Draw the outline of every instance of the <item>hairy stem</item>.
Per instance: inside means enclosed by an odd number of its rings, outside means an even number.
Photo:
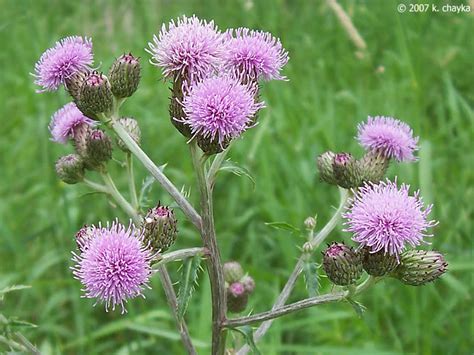
[[[225,150],[220,153],[216,155],[208,171],[207,175],[207,179],[210,183],[212,188],[213,187],[216,175],[218,171],[225,159],[231,147],[232,143],[225,149]]]
[[[380,277],[375,277],[369,276],[365,281],[353,290],[353,292],[347,291],[332,293],[314,297],[303,300],[279,307],[266,312],[259,313],[248,317],[243,317],[234,319],[230,319],[225,322],[225,327],[236,327],[274,319],[297,311],[317,305],[345,299],[346,297],[355,295],[361,293],[381,279]],[[239,353],[243,350],[242,348]]]
[[[136,211],[139,211],[140,207],[139,205],[134,176],[133,165],[133,158],[130,152],[126,152],[126,163],[128,178],[129,187],[129,191],[131,198],[131,203],[133,207]]]
[[[209,182],[206,178],[203,157],[199,152],[196,142],[194,140],[190,142],[190,149],[194,167],[196,172],[198,184],[200,192],[200,199],[202,222],[201,234],[204,245],[209,250],[209,255],[207,259],[207,265],[211,288],[212,302],[212,355],[218,355],[224,354],[225,348],[225,334],[222,325],[226,318],[226,301],[225,284],[220,253],[217,244],[216,235],[214,225],[212,193]]]
[[[203,256],[207,253],[207,249],[200,247],[191,248],[183,249],[158,255],[157,262],[153,265],[153,269],[158,269],[162,265],[171,262],[185,259],[192,256],[199,255]]]
[[[123,196],[118,190],[112,178],[108,173],[104,172],[105,173],[101,173],[102,178],[106,186],[108,187],[109,193],[119,205],[133,220],[135,224],[139,225],[141,222],[141,218],[137,212],[127,200]]]
[[[332,217],[319,233],[316,234],[309,242],[314,250],[318,247],[335,227],[339,221],[341,213],[345,207],[348,197],[348,191],[341,188],[339,189],[340,195],[340,202],[338,208]],[[303,268],[305,255],[304,252],[298,260],[293,271],[287,281],[282,291],[273,305],[272,310],[276,310],[284,305],[288,299]],[[260,338],[264,336],[272,324],[275,317],[268,318],[268,319],[268,320],[261,324],[254,334],[254,340],[257,342]],[[236,353],[239,355],[247,354],[250,349],[246,344]]]
[[[98,192],[104,193],[106,194],[110,194],[108,187],[104,185],[97,183],[87,179],[84,179],[83,182],[85,185]]]
[[[201,228],[201,218],[193,207],[181,193],[154,163],[148,156],[139,146],[117,120],[113,119],[109,121],[112,128],[121,139],[130,151],[141,161],[144,166],[173,198],[184,213],[195,226],[200,230]]]

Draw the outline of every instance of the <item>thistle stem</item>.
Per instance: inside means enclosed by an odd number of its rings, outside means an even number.
[[[209,257],[206,259],[211,288],[212,304],[212,355],[219,355],[224,354],[225,350],[225,338],[226,332],[223,332],[222,324],[226,319],[226,301],[225,284],[220,253],[217,244],[216,235],[214,225],[212,191],[209,181],[206,178],[203,157],[198,150],[197,144],[194,140],[190,142],[190,150],[200,192],[200,199],[202,222],[201,234],[204,245],[209,250]]]
[[[157,262],[153,265],[152,269],[158,269],[162,265],[171,262],[181,260],[198,255],[202,256],[206,254],[207,248],[197,247],[195,248],[191,248],[183,249],[158,255]]]
[[[130,152],[126,152],[126,163],[128,179],[129,187],[129,191],[131,198],[131,203],[133,207],[138,212],[140,208],[137,194],[136,189],[134,174],[133,162],[133,158]]]
[[[84,178],[83,183],[92,189],[98,192],[109,194],[109,190],[107,186],[97,183],[87,179],[85,179]]]
[[[352,293],[349,291],[345,291],[327,294],[306,299],[273,309],[269,311],[256,314],[251,316],[232,319],[227,320],[224,324],[225,327],[231,328],[274,319],[297,311],[317,305],[342,300],[350,295],[352,296],[361,293],[380,280],[382,278],[369,276],[363,283],[356,287]],[[245,350],[243,348],[237,353],[241,353]]]
[[[341,213],[345,207],[348,197],[348,191],[341,188],[339,189],[340,195],[340,202],[338,208],[332,217],[319,233],[316,234],[309,242],[314,250],[318,247],[336,226],[340,218]],[[272,310],[267,313],[270,313],[274,310],[281,308],[285,304],[289,297],[303,268],[304,264],[305,253],[302,253],[296,264],[294,269],[287,281],[282,291],[273,305]],[[268,320],[261,324],[254,334],[254,339],[256,343],[260,338],[264,336],[272,324],[275,317],[269,317]],[[237,353],[237,355],[242,355],[247,354],[250,349],[246,344]]]
[[[229,146],[223,151],[215,156],[215,157],[208,171],[207,175],[207,179],[210,183],[212,188],[213,187],[216,175],[231,148],[232,142],[231,142]]]
[[[135,224],[139,225],[141,222],[141,218],[136,211],[132,206],[124,197],[118,190],[111,176],[106,172],[102,172],[101,175],[104,182],[107,187],[108,187],[109,193],[119,205],[133,220]]]

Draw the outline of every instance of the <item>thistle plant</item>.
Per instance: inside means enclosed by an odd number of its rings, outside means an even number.
[[[201,260],[205,261],[211,288],[212,320],[211,354],[222,355],[228,349],[244,355],[265,334],[274,319],[311,306],[343,300],[356,304],[353,298],[384,278],[390,283],[397,279],[405,284],[417,286],[438,279],[446,270],[447,264],[441,252],[416,250],[429,237],[437,222],[428,218],[433,206],[425,206],[419,192],[411,193],[409,185],[385,177],[390,162],[414,162],[418,141],[408,124],[391,117],[369,117],[367,122],[359,124],[357,139],[366,151],[362,158],[350,153],[324,152],[316,160],[322,187],[339,186],[340,203],[332,218],[319,230],[316,218],[302,216],[308,233],[299,258],[284,287],[268,312],[245,314],[259,283],[244,271],[243,261],[222,262],[214,221],[213,192],[218,172],[234,144],[245,138],[247,130],[258,129],[258,113],[266,107],[259,94],[261,85],[272,80],[287,80],[282,71],[290,57],[280,41],[270,33],[243,28],[220,31],[214,22],[184,16],[166,25],[148,44],[147,52],[151,55],[150,62],[161,70],[162,77],[171,90],[169,119],[189,147],[200,197],[200,208],[195,208],[158,165],[150,159],[140,141],[140,118],[121,117],[120,108],[140,87],[141,61],[131,53],[120,55],[103,75],[93,63],[92,39],[78,36],[64,38],[44,53],[35,67],[35,82],[39,87],[38,92],[54,91],[63,86],[73,100],[53,114],[50,127],[52,142],[73,146],[75,152],[58,158],[56,168],[58,177],[67,184],[83,183],[92,190],[106,195],[129,216],[130,220],[80,228],[75,237],[77,247],[73,254],[72,274],[82,284],[85,296],[105,305],[106,311],[118,308],[124,313],[128,302],[149,292],[150,278],[159,277],[186,351],[190,354],[197,354],[186,325],[185,313],[200,267]],[[179,237],[180,223],[171,207],[154,200],[154,207],[147,210],[136,194],[133,161],[138,160],[170,196],[196,229],[202,240],[202,247],[173,250],[174,241]],[[107,167],[119,154],[125,157],[125,172],[128,179],[130,201],[117,187]],[[259,327],[247,339],[249,344],[237,349],[226,337],[230,329],[243,333],[242,327],[260,323]],[[311,297],[287,304],[300,273],[304,274]],[[167,270],[167,263],[183,262],[178,294]],[[345,232],[335,237],[321,256],[315,252],[329,237],[341,218],[344,218]],[[334,287],[327,293],[318,295],[317,284],[322,269]]]

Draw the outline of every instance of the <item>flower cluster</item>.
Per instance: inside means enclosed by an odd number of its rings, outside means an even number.
[[[171,119],[178,130],[188,138],[195,139],[206,154],[213,154],[223,150],[232,139],[238,137],[255,123],[257,111],[265,105],[258,101],[258,88],[257,84],[259,80],[285,80],[280,72],[288,60],[288,54],[283,48],[280,42],[269,33],[242,28],[220,32],[213,22],[201,20],[194,16],[190,18],[183,16],[177,22],[171,21],[167,28],[164,24],[159,35],[154,37],[147,50],[152,56],[151,62],[162,69],[163,78],[173,80],[173,92],[170,108]]]

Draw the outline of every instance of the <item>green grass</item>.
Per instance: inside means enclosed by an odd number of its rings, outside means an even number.
[[[51,1],[1,0],[0,30],[1,52],[0,95],[1,99],[0,156],[0,288],[9,284],[28,284],[34,287],[7,298],[0,311],[36,323],[38,328],[24,332],[45,354],[144,353],[183,353],[157,277],[145,299],[130,301],[128,314],[105,313],[102,306],[92,307],[93,301],[80,298],[80,284],[70,276],[70,252],[74,247],[73,234],[84,224],[126,217],[97,195],[87,195],[86,187],[60,184],[54,173],[54,161],[67,150],[50,142],[47,128],[51,114],[68,100],[66,93],[36,95],[30,72],[43,50],[65,35],[84,34],[94,37],[95,59],[105,70],[119,54],[130,51],[143,58],[143,78],[138,92],[125,105],[124,114],[136,116],[142,127],[144,148],[158,164],[168,163],[166,173],[179,185],[191,190],[192,200],[197,201],[190,159],[184,141],[171,125],[167,114],[168,85],[159,80],[159,71],[147,63],[149,56],[143,49],[163,23],[184,13],[215,20],[221,28],[242,26],[263,29],[279,36],[292,57],[284,72],[291,81],[264,84],[262,95],[268,106],[261,114],[260,123],[233,146],[230,159],[249,169],[256,180],[255,188],[249,180],[225,174],[217,183],[215,204],[218,239],[224,259],[238,259],[258,283],[248,309],[267,311],[292,269],[303,239],[268,227],[264,222],[284,221],[300,227],[307,216],[317,214],[321,228],[337,203],[338,190],[316,181],[315,156],[327,149],[362,153],[354,139],[357,124],[369,115],[392,115],[409,123],[421,138],[420,161],[416,164],[393,164],[388,174],[421,189],[424,199],[435,204],[433,215],[439,222],[431,248],[445,252],[450,265],[448,274],[434,284],[415,289],[389,279],[358,298],[368,309],[363,319],[359,319],[347,303],[319,306],[276,321],[260,346],[264,354],[464,354],[473,352],[472,274],[474,267],[472,251],[473,181],[473,95],[474,17],[468,14],[398,14],[395,1],[341,1],[367,43],[368,56],[358,60],[353,45],[324,1],[295,0],[229,1]],[[191,333],[203,354],[209,353],[210,325],[210,292],[207,279],[203,276],[187,313]],[[175,248],[199,245],[199,237],[181,213],[180,238]],[[170,204],[171,200],[156,184],[150,198]],[[307,296],[301,279],[291,299],[296,300]],[[349,235],[338,228],[329,240],[349,239]],[[126,190],[126,182],[115,165],[113,172]],[[138,170],[138,182],[148,176],[141,166]],[[178,280],[177,264],[170,268],[174,280]],[[325,278],[322,287],[330,289]]]

